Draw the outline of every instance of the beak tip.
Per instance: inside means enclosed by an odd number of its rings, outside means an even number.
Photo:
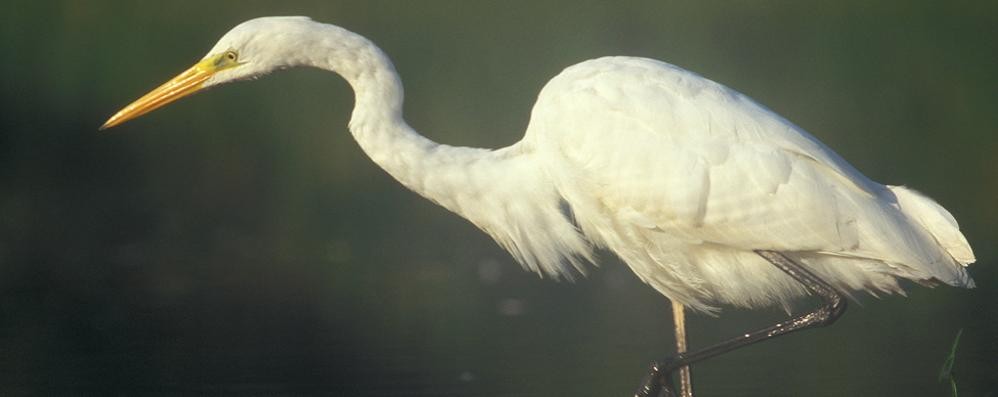
[[[110,129],[115,127],[131,119],[133,117],[122,117],[122,112],[120,112],[112,116],[99,127],[97,131],[102,131]]]
[[[107,121],[98,128],[98,131],[104,131],[115,126],[115,125],[110,118],[108,121]]]

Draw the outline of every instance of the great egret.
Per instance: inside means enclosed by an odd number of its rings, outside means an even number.
[[[526,268],[539,274],[568,278],[585,273],[594,249],[604,248],[616,254],[645,282],[670,299],[698,312],[715,313],[720,305],[754,308],[788,304],[797,297],[815,293],[827,302],[820,309],[698,352],[680,354],[656,365],[638,395],[656,395],[674,369],[742,345],[803,328],[831,323],[846,307],[839,291],[901,292],[897,279],[972,288],[973,282],[964,268],[976,259],[953,217],[933,200],[902,186],[884,186],[867,178],[813,136],[740,93],[681,68],[657,60],[629,57],[606,57],[575,64],[551,80],[541,91],[524,138],[511,146],[495,150],[440,145],[420,135],[402,119],[403,87],[391,61],[376,45],[358,34],[304,17],[265,17],[246,21],[225,34],[199,63],[116,113],[101,128],[109,128],[205,88],[297,66],[311,66],[340,74],[355,90],[355,105],[348,128],[370,158],[406,187],[465,218],[489,234]]]

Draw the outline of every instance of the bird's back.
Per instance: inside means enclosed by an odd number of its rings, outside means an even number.
[[[787,303],[804,292],[796,283],[754,254],[752,250],[778,250],[800,261],[842,289],[898,291],[897,277],[962,286],[973,285],[962,265],[973,262],[973,254],[949,213],[930,199],[904,188],[873,183],[810,134],[737,92],[673,65],[642,58],[615,57],[592,60],[571,67],[550,81],[539,96],[524,143],[534,147],[587,239],[618,254],[641,278],[671,298],[701,310],[710,310],[719,303],[750,307]]]

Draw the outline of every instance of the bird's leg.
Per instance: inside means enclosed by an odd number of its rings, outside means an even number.
[[[687,347],[684,306],[680,302],[672,301],[672,309],[674,324],[674,330],[677,354],[683,354],[687,352]],[[693,397],[692,381],[691,376],[691,366],[683,366],[679,368],[679,397]]]
[[[810,292],[823,300],[824,304],[811,312],[794,317],[766,328],[744,334],[698,351],[678,354],[653,364],[649,373],[635,395],[637,397],[657,397],[664,392],[666,396],[675,396],[672,385],[671,374],[677,369],[757,342],[803,329],[830,325],[844,313],[847,307],[846,299],[830,285],[808,270],[779,252],[771,251],[757,250],[756,253],[799,282]]]

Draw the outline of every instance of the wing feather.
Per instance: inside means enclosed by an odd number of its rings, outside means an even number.
[[[709,245],[742,251],[763,249],[802,253],[813,263],[814,254],[853,258],[857,266],[912,279],[936,279],[953,284],[967,283],[967,275],[925,230],[903,214],[893,193],[884,186],[868,179],[813,136],[747,97],[693,73],[665,63],[647,59],[618,57],[593,60],[571,67],[550,82],[541,93],[526,139],[540,148],[554,148],[550,171],[577,212],[613,219],[581,221],[585,234],[617,251],[634,251],[643,242],[619,237],[635,234],[621,229],[632,227],[663,235],[659,243],[680,250],[684,247]],[[892,281],[865,281],[882,290],[896,290]],[[864,281],[850,280],[849,286],[863,285]],[[690,257],[671,261],[697,261]],[[689,279],[696,281],[699,276],[691,273]]]

